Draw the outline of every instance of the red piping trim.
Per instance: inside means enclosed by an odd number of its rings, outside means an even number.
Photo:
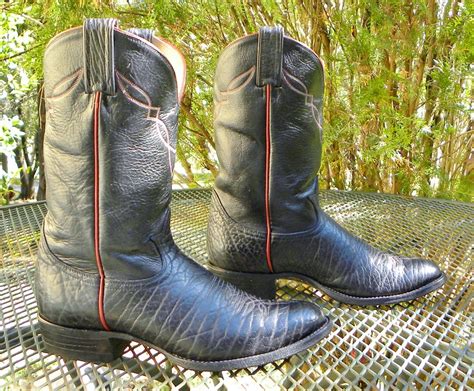
[[[106,321],[104,310],[104,296],[105,276],[100,253],[99,246],[99,165],[99,124],[100,112],[101,92],[96,92],[94,99],[93,122],[93,137],[94,159],[94,246],[96,262],[100,278],[98,297],[98,304],[99,318],[102,325],[105,330],[109,331],[111,330]]]
[[[265,203],[266,225],[266,257],[267,265],[270,271],[273,272],[273,269],[271,257],[271,238],[272,234],[271,229],[270,196],[270,156],[271,150],[270,146],[271,142],[270,131],[271,117],[270,119],[271,109],[271,85],[267,84],[266,87],[266,123],[265,127],[266,143],[265,170]]]

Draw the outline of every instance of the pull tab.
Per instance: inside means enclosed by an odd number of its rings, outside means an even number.
[[[149,29],[131,28],[132,29],[128,29],[127,31],[144,39],[150,42],[152,42],[153,41],[154,31]]]
[[[275,86],[281,86],[283,56],[283,42],[284,34],[282,26],[269,27],[267,26],[260,28],[258,35],[257,67],[256,72],[256,84],[261,87],[267,84]]]
[[[117,20],[113,19],[85,19],[83,27],[84,57],[84,76],[85,92],[89,94],[98,91],[108,95],[114,95],[116,91],[114,69],[114,29],[117,25]]]

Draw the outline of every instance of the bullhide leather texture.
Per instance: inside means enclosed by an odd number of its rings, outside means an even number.
[[[179,84],[184,82],[184,74],[175,71],[184,68],[184,61],[175,48],[159,39],[163,52],[155,45],[152,32],[145,30],[123,31],[113,19],[87,19],[83,26],[59,34],[48,44],[44,59],[44,74],[47,115],[44,148],[48,210],[44,222],[37,260],[36,285],[40,329],[47,349],[66,358],[100,362],[118,359],[130,341],[137,341],[159,350],[175,363],[187,368],[213,371],[259,365],[285,357],[307,348],[329,333],[332,324],[318,307],[308,302],[281,302],[261,300],[216,277],[182,253],[174,243],[170,230],[171,183],[175,160],[180,91]]]
[[[321,164],[324,74],[322,62],[313,51],[304,45],[286,36],[281,28],[262,27],[258,34],[241,38],[228,46],[220,56],[216,71],[214,91],[215,107],[215,141],[220,168],[212,198],[207,236],[211,270],[221,277],[248,291],[267,298],[275,296],[275,281],[279,278],[294,278],[306,281],[335,299],[345,303],[363,305],[389,304],[413,299],[439,288],[445,282],[445,277],[436,264],[428,260],[404,257],[380,251],[351,234],[322,211],[318,203],[318,171]]]

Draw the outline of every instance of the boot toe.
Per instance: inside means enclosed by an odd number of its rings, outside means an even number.
[[[407,270],[406,276],[408,280],[409,284],[409,290],[414,290],[422,288],[428,285],[432,284],[436,281],[440,280],[444,275],[438,266],[432,261],[420,258],[405,258],[404,260]]]
[[[288,317],[279,316],[282,322],[287,322],[287,329],[284,335],[284,341],[283,345],[289,345],[298,341],[316,332],[326,325],[329,321],[328,317],[325,316],[319,307],[309,302],[303,301],[294,301],[292,302],[284,303],[288,305]]]

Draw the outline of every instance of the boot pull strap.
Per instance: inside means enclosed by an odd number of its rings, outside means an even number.
[[[85,19],[83,27],[84,57],[84,76],[85,92],[88,94],[99,91],[108,95],[114,95],[116,91],[114,69],[114,29],[117,25],[117,20],[113,19]]]
[[[154,31],[149,29],[133,28],[129,29],[127,31],[142,38],[150,42],[152,42],[153,41]]]
[[[277,86],[281,86],[283,55],[283,42],[284,34],[282,26],[271,27],[267,26],[260,28],[258,35],[257,63],[256,74],[256,84],[261,87],[266,84]]]

